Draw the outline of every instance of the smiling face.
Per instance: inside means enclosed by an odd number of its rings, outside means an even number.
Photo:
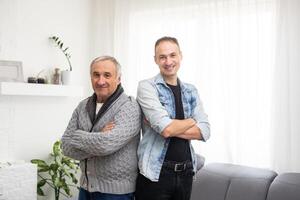
[[[177,82],[177,71],[179,70],[182,57],[180,50],[177,44],[171,41],[165,40],[167,41],[162,41],[156,46],[155,51],[155,61],[158,66],[159,66],[160,72],[166,82],[173,85],[178,83]]]
[[[117,88],[120,83],[120,77],[118,73],[117,72],[117,68],[115,64],[110,60],[105,60],[103,61],[99,61],[92,64],[91,69],[91,80],[93,89],[97,96],[97,102],[103,103],[115,92]]]

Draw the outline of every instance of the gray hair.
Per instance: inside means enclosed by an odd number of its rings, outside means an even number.
[[[92,67],[95,63],[108,60],[114,63],[114,64],[116,68],[118,78],[119,77],[121,77],[121,66],[117,60],[117,59],[111,56],[101,56],[96,58],[91,62],[90,67],[90,72],[92,68]]]

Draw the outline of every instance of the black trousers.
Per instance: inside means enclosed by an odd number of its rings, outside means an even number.
[[[189,200],[191,195],[192,185],[194,172],[193,171],[191,163],[184,168],[180,167],[173,167],[172,168],[173,164],[165,164],[164,162],[160,175],[158,182],[153,182],[147,178],[140,174],[139,174],[137,179],[136,188],[135,199],[138,200]]]

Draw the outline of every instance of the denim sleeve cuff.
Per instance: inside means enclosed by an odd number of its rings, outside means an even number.
[[[166,127],[172,122],[172,119],[168,118],[166,118],[161,120],[160,120],[158,124],[156,124],[152,125],[152,128],[157,132],[160,134],[161,134]]]
[[[203,123],[199,123],[196,125],[200,128],[201,132],[202,138],[201,140],[206,141],[210,138],[210,129],[208,124]]]

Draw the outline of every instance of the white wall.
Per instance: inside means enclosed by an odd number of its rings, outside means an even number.
[[[28,0],[24,1],[20,0],[0,0],[0,60],[18,60],[23,62],[24,81],[29,76],[35,76],[42,70],[51,71],[56,67],[63,69],[67,69],[67,62],[60,50],[51,43],[48,38],[53,35],[59,36],[70,49],[71,56],[71,60],[73,67],[72,78],[73,84],[84,86],[84,97],[52,97],[30,96],[8,96],[0,95],[0,162],[7,161],[23,160],[28,161],[34,158],[46,159],[52,149],[52,145],[63,133],[74,109],[80,100],[90,95],[92,91],[89,78],[89,65],[92,58],[91,47],[93,42],[92,35],[93,5],[95,4],[94,0]],[[42,199],[53,199],[52,195]],[[42,73],[43,76],[48,73]]]
[[[114,28],[115,24],[115,1],[113,0],[95,0],[94,3],[93,9],[94,17],[95,20],[92,21],[92,33],[93,43],[91,44],[92,52],[92,57],[96,57],[100,55],[110,55],[115,56],[114,42],[115,34]],[[118,61],[120,61],[118,57]]]
[[[84,96],[79,98],[69,97],[7,96],[0,95],[0,161],[23,160],[28,161],[33,158],[46,158],[51,150],[53,142],[61,137],[72,114],[73,110],[80,100],[91,94],[91,90],[89,76],[89,64],[91,60],[91,46],[92,40],[91,35],[91,21],[93,18],[92,8],[95,1],[89,0],[46,0],[42,1],[38,0],[0,0],[0,60],[18,60],[23,62],[23,69],[25,81],[28,76],[36,76],[42,69],[53,70],[55,66],[66,70],[67,63],[63,54],[49,41],[48,37],[54,35],[59,35],[66,45],[70,47],[71,59],[73,66],[73,84],[84,86]]]

